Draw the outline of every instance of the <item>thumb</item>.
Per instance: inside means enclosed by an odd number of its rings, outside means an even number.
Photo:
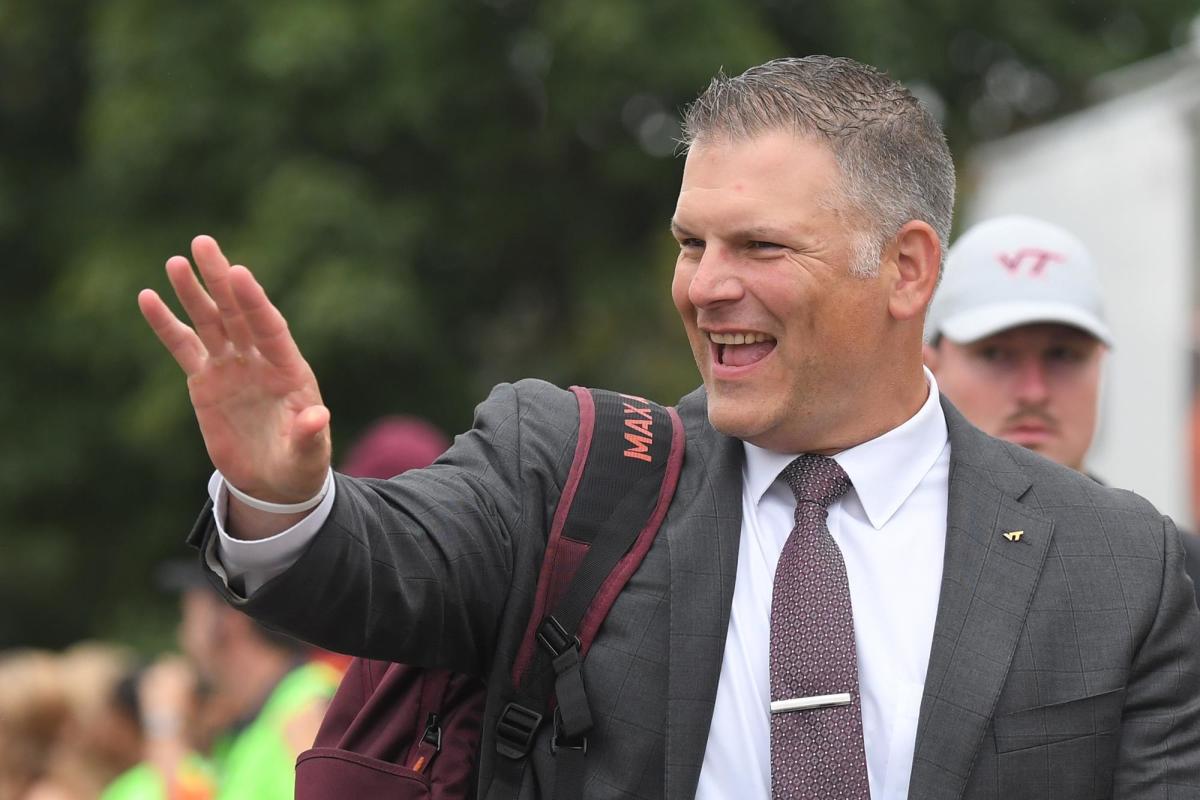
[[[303,410],[296,416],[291,433],[293,451],[302,458],[307,459],[323,457],[327,462],[331,446],[329,428],[331,414],[328,408],[322,405],[313,405]]]

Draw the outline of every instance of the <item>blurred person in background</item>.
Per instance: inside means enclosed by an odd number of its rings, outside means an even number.
[[[129,676],[121,689],[139,721],[142,738],[141,761],[120,776],[106,788],[100,800],[210,800],[216,796],[217,784],[210,765],[201,755],[203,738],[197,734],[200,699],[195,671],[185,659],[169,654]]]
[[[390,478],[412,469],[427,467],[450,446],[447,435],[427,421],[412,416],[390,416],[379,419],[364,431],[348,450],[339,469],[343,474],[368,478]]]
[[[203,800],[210,797],[291,800],[294,793],[294,762],[299,753],[310,746],[341,675],[340,669],[312,656],[308,645],[265,628],[223,602],[194,562],[172,562],[161,569],[161,582],[180,592],[181,616],[177,638],[188,667],[168,658],[149,669],[138,694],[147,737],[145,761],[110,787],[104,800]],[[199,760],[199,752],[207,750],[208,767]],[[202,689],[197,706],[197,682]]]
[[[0,800],[93,800],[114,777],[138,761],[141,747],[137,721],[122,701],[117,687],[130,668],[131,658],[121,647],[89,641],[72,647],[60,655],[37,651],[22,651],[5,656],[0,665]]]
[[[21,650],[0,654],[0,800],[51,800],[69,796],[55,790],[47,778],[54,751],[69,718],[70,704],[60,672],[60,665],[56,657],[47,651]]]
[[[214,740],[212,758],[219,784],[218,798],[291,799],[294,792],[294,762],[299,753],[311,745],[324,711],[337,686],[341,673],[330,665],[310,658],[308,645],[265,628],[229,605],[208,585],[195,563],[188,563],[194,579],[182,589],[179,643],[185,656],[228,710],[236,715],[229,727]]]
[[[52,760],[50,771],[52,779],[73,797],[94,798],[120,773],[137,763],[141,755],[141,734],[136,712],[121,695],[122,681],[134,670],[134,656],[123,647],[102,642],[78,643],[64,651],[60,657],[60,673],[71,707],[69,719]]]
[[[1031,449],[1054,461],[1086,474],[1085,460],[1096,430],[1103,362],[1114,341],[1103,311],[1098,275],[1091,254],[1077,237],[1060,227],[1035,218],[1015,215],[990,219],[967,230],[948,251],[942,282],[933,298],[927,319],[924,358],[946,397],[974,424],[989,434]],[[1200,539],[1184,533],[1188,572],[1195,585],[1200,574]]]

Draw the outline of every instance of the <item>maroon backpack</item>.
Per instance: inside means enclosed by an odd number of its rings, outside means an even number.
[[[571,386],[579,404],[580,422],[574,458],[553,519],[537,587],[534,606],[514,663],[507,704],[497,721],[495,773],[487,798],[506,800],[517,795],[533,741],[543,725],[554,725],[553,751],[557,760],[555,798],[581,797],[584,762],[592,719],[581,672],[582,661],[618,594],[643,560],[667,512],[682,465],[685,437],[677,411],[628,395]],[[351,664],[325,716],[312,748],[298,756],[296,771],[296,800],[395,798],[399,800],[461,800],[474,797],[486,687],[480,679],[462,674],[357,658]]]

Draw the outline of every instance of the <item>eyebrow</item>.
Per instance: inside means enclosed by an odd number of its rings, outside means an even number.
[[[672,234],[673,235],[679,238],[687,238],[691,236],[691,232],[681,226],[673,218],[669,220],[669,229]]]
[[[726,238],[742,241],[776,241],[794,237],[795,233],[790,234],[780,229],[763,226],[753,226],[733,231]],[[678,238],[692,238],[696,235],[675,221],[671,219],[669,225],[671,233]]]
[[[795,237],[795,234],[789,234],[781,229],[761,226],[753,226],[749,228],[735,232],[737,238],[752,241],[777,241],[789,238],[789,236]]]

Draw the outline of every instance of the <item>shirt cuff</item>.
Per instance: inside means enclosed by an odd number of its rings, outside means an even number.
[[[229,495],[227,484],[219,471],[214,471],[207,488],[214,505],[213,513],[218,533],[215,552],[224,567],[230,582],[240,583],[245,597],[249,597],[259,588],[294,564],[323,525],[331,512],[336,492],[336,481],[330,481],[329,490],[321,502],[305,517],[290,528],[267,538],[255,540],[242,540],[229,535],[225,528]]]

